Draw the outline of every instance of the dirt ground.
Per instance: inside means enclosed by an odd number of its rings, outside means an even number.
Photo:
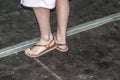
[[[53,51],[48,54],[47,54],[36,59],[32,59],[24,55],[23,52],[19,52],[19,54],[13,55],[6,57],[0,59],[0,80],[59,80],[59,76],[62,80],[120,80],[120,69],[119,71],[120,65],[120,21],[116,21],[104,25],[100,27],[79,33],[69,37],[67,37],[67,43],[69,47],[69,51],[64,54],[56,50]],[[7,0],[1,0],[0,3],[0,15],[0,47],[1,49],[15,44],[35,38],[39,37],[38,25],[37,25],[35,17],[31,9],[26,8],[22,7],[19,3],[19,0],[11,0],[13,1]],[[118,0],[72,0],[70,3],[71,10],[70,11],[70,17],[68,25],[68,27],[72,27],[79,24],[85,23],[85,22],[100,18],[105,16],[119,12],[120,12],[120,1]],[[51,12],[51,24],[52,32],[56,32],[56,27],[57,23],[56,19],[55,12],[53,9]],[[43,63],[44,65],[41,64]]]

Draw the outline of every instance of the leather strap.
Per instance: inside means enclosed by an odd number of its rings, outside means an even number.
[[[42,46],[48,48],[54,39],[54,37],[47,45],[43,45],[39,44],[40,45],[35,44],[34,46]]]
[[[67,44],[56,44],[59,46],[65,45]]]

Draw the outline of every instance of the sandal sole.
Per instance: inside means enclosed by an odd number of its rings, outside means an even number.
[[[68,47],[65,49],[55,48],[59,51],[62,52],[67,52],[68,51]]]
[[[54,46],[48,49],[46,49],[41,53],[37,54],[39,55],[33,56],[26,54],[28,56],[33,58],[42,56],[43,55],[55,49],[56,49],[57,45]]]

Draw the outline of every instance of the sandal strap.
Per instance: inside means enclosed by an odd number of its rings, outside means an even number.
[[[56,44],[59,46],[65,45],[67,44]]]
[[[37,44],[33,46],[40,46],[46,47],[48,45],[43,45],[39,44],[39,45],[38,45]]]
[[[49,42],[47,46],[49,47],[52,42],[54,41],[54,36],[50,42]]]
[[[42,46],[48,48],[54,39],[54,38],[46,45],[38,44],[40,45],[35,44],[34,46]]]

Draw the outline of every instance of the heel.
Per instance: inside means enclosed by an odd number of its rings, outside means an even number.
[[[56,37],[54,35],[54,41],[55,41],[57,46],[56,49],[61,52],[65,52],[68,51],[68,47],[67,44],[61,44],[57,43]],[[63,49],[58,46],[67,46],[65,47],[67,48]]]

